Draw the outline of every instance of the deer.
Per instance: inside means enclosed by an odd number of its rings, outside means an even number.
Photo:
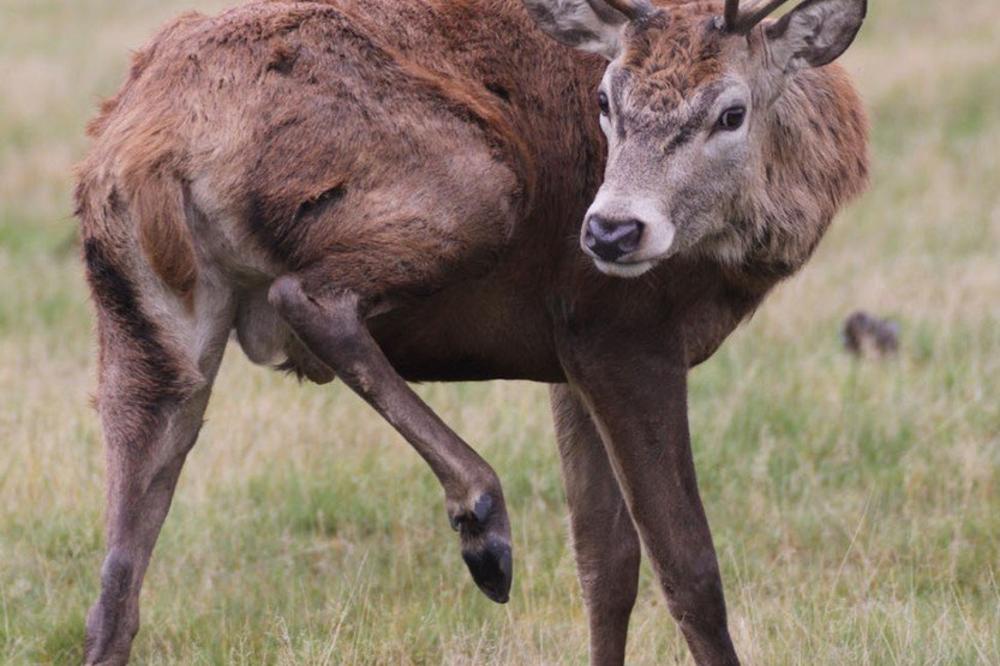
[[[591,664],[623,664],[642,551],[651,563],[669,609],[698,665],[739,664],[728,626],[720,567],[697,483],[687,415],[687,372],[710,357],[776,286],[807,262],[837,212],[864,190],[868,179],[868,122],[859,96],[837,59],[854,41],[866,14],[866,0],[804,0],[774,19],[782,0],[429,0],[253,1],[212,17],[192,12],[176,19],[136,53],[124,84],[87,127],[92,146],[77,170],[76,204],[85,269],[96,313],[98,384],[95,397],[107,451],[106,549],[98,598],[86,616],[86,664],[127,664],[139,625],[139,591],[186,458],[197,439],[213,382],[231,337],[250,360],[323,385],[339,378],[400,433],[438,478],[464,562],[479,590],[498,604],[509,600],[513,568],[510,522],[498,473],[414,392],[409,382],[514,379],[548,383],[580,583],[588,615]]]

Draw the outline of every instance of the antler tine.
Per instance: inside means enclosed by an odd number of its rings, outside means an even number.
[[[739,20],[740,0],[726,0],[724,18],[724,24],[727,31],[734,31],[738,28]]]
[[[747,33],[755,26],[789,0],[769,0],[768,2],[764,2],[758,7],[753,8],[744,16],[738,19],[738,25],[736,29],[740,32]],[[730,25],[727,19],[727,26]]]
[[[604,0],[609,6],[623,14],[631,21],[647,16],[653,12],[653,7],[649,4],[648,0]]]

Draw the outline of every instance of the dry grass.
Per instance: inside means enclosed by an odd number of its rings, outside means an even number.
[[[692,374],[692,421],[701,483],[723,566],[735,639],[750,664],[1000,664],[1000,106],[1000,10],[993,1],[873,0],[869,25],[846,61],[859,80],[875,119],[875,175],[871,194],[840,219],[808,269],[781,289],[712,361]],[[279,663],[578,664],[586,659],[585,623],[567,540],[562,497],[544,387],[516,384],[426,386],[421,393],[500,471],[512,506],[516,547],[516,582],[510,606],[494,607],[474,589],[460,561],[433,478],[405,444],[343,388],[302,387],[230,355],[225,364],[204,434],[189,463],[147,581],[136,663]],[[83,613],[95,594],[101,553],[102,472],[99,432],[88,402],[93,372],[89,310],[73,247],[68,193],[71,164],[83,151],[82,126],[99,96],[112,92],[126,66],[127,48],[139,44],[156,24],[195,0],[0,0],[0,303],[0,662],[71,663],[79,660]],[[838,351],[837,327],[845,314],[859,306],[894,317],[903,325],[902,355],[893,362],[857,365]],[[686,652],[647,570],[633,624],[631,663],[686,663]]]

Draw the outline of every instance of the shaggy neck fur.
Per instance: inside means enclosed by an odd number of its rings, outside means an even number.
[[[868,123],[861,102],[843,70],[836,64],[817,69],[801,71],[786,80],[773,102],[755,98],[755,107],[760,110],[752,164],[742,196],[736,203],[726,231],[703,242],[706,252],[726,267],[747,278],[782,279],[797,271],[812,254],[837,211],[865,188],[868,177],[867,135]]]

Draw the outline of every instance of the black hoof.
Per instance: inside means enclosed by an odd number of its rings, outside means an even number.
[[[463,549],[462,556],[476,584],[485,595],[493,601],[502,604],[508,602],[512,579],[512,550],[509,544],[494,537],[488,537],[476,550],[467,550]]]

